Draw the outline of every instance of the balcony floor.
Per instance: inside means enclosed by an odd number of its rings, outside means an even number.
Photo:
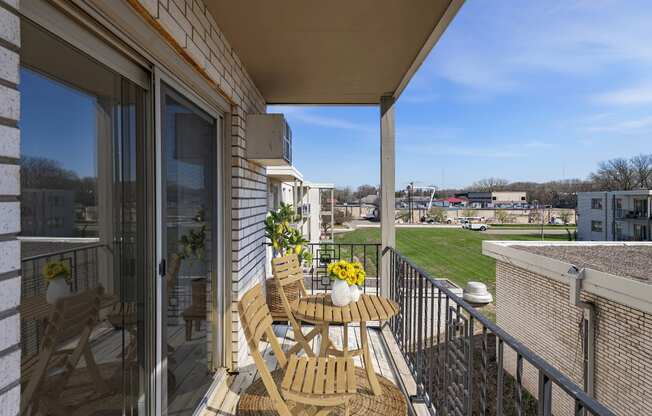
[[[237,406],[240,396],[255,380],[259,378],[259,374],[250,356],[248,356],[238,375],[230,377],[228,384],[228,388],[217,394],[209,404],[204,415],[218,415],[222,416],[235,415]],[[397,375],[393,369],[390,353],[383,342],[380,329],[374,328],[369,328],[369,343],[375,371],[392,382],[397,386]],[[286,325],[275,325],[274,330],[284,350],[287,351],[294,344],[292,328]],[[354,349],[361,345],[360,336],[360,329],[357,325],[349,329],[349,348]],[[337,347],[342,348],[343,327],[330,327],[330,336]],[[277,365],[268,343],[263,343],[264,351],[263,356],[270,368]],[[313,349],[318,352],[319,336],[312,341]],[[355,366],[362,366],[361,357],[354,357]],[[308,332],[311,327],[304,327],[304,333]]]

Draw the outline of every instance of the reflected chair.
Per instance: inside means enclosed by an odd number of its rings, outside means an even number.
[[[295,354],[285,355],[272,328],[273,320],[260,284],[258,284],[244,294],[238,305],[238,310],[250,352],[260,376],[277,412],[282,416],[310,414],[321,416],[327,415],[333,407],[344,405],[345,415],[349,415],[349,399],[357,391],[355,369],[352,358],[336,357],[299,357]],[[283,374],[281,379],[275,380],[260,351],[260,345],[264,335],[271,347]]]
[[[272,260],[272,270],[278,293],[281,299],[284,313],[292,327],[296,343],[289,352],[291,354],[295,353],[303,349],[308,356],[312,357],[316,356],[309,343],[313,339],[319,334],[323,332],[323,324],[312,322],[307,322],[315,327],[306,334],[303,333],[301,323],[297,321],[292,312],[292,304],[297,302],[302,298],[308,296],[305,288],[303,271],[297,254],[291,254],[281,257],[277,257]],[[287,295],[288,289],[291,285],[298,286],[299,299],[290,301]]]
[[[93,329],[98,323],[102,288],[96,288],[58,300],[53,306],[52,311],[47,321],[39,353],[35,356],[32,365],[23,365],[24,370],[22,377],[28,381],[22,393],[21,415],[50,414],[68,415],[71,410],[60,402],[60,397],[71,376],[78,366],[82,357],[94,387],[95,394],[102,395],[110,392],[110,388],[102,377],[91,350],[90,339]],[[71,348],[69,342],[76,338],[76,344]]]
[[[197,279],[194,279],[191,284],[191,305],[185,309],[182,315],[185,323],[186,341],[192,341],[192,328],[194,323],[197,331],[201,331],[201,322],[207,320],[207,282],[205,278],[201,278]]]

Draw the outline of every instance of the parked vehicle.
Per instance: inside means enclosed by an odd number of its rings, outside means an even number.
[[[467,221],[467,222],[463,224],[463,228],[465,229],[477,231],[486,231],[489,227],[489,225],[484,223]]]

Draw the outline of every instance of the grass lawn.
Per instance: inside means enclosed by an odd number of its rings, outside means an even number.
[[[491,235],[478,232],[459,229],[439,228],[426,228],[422,229],[406,228],[396,228],[397,247],[399,251],[436,278],[446,278],[456,283],[462,287],[469,281],[480,281],[486,284],[491,292],[495,294],[495,259],[482,255],[482,240],[514,240],[523,241],[540,239],[535,235]],[[347,243],[376,243],[380,241],[380,228],[369,228],[336,235],[336,242]],[[564,234],[563,235],[546,236],[546,240],[568,240]]]
[[[541,224],[491,224],[491,227],[505,229],[541,229]],[[544,224],[544,230],[550,230],[554,229],[559,230],[569,229],[572,231],[576,229],[576,225],[572,224],[566,225],[556,225]]]

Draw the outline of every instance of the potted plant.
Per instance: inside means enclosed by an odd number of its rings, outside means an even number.
[[[43,272],[43,277],[47,284],[46,299],[48,303],[53,304],[60,299],[69,296],[71,293],[69,283],[71,272],[68,262],[63,260],[58,260],[54,261],[49,261],[44,265]]]
[[[365,280],[366,274],[360,262],[350,262],[343,260],[328,264],[327,271],[333,282],[331,297],[332,302],[336,306],[344,306],[352,302],[356,302],[359,298],[361,293],[359,286],[363,285]]]
[[[270,211],[265,221],[265,235],[269,240],[272,246],[274,257],[282,256],[293,253],[297,254],[302,262],[311,260],[311,254],[306,248],[308,240],[304,238],[300,230],[292,225],[298,219],[293,208],[290,204],[281,203],[279,209]]]

